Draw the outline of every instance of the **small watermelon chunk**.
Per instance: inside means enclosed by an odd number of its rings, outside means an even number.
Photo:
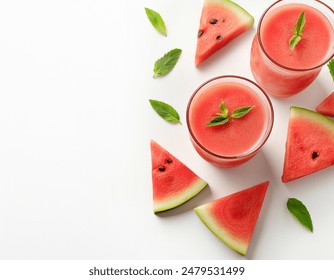
[[[202,221],[208,228],[214,234],[228,246],[237,252],[243,255],[246,255],[258,218],[265,197],[269,182],[267,181],[221,198],[193,209]]]
[[[154,213],[165,211],[176,207],[191,199],[207,186],[207,182],[202,179],[179,160],[153,140],[151,140],[152,177],[153,189],[153,201]]]
[[[316,111],[322,114],[330,117],[334,117],[334,92],[333,92],[326,98],[317,106]]]
[[[282,178],[282,182],[287,182],[310,174],[333,165],[334,165],[334,121],[327,117],[321,114],[304,108],[296,107],[291,107],[290,112],[290,116],[287,135],[285,157]]]
[[[216,52],[235,38],[253,26],[254,22],[254,18],[245,10],[237,4],[229,0],[204,0],[200,22],[200,25],[198,33],[197,45],[195,61],[196,66],[198,66],[211,55]]]

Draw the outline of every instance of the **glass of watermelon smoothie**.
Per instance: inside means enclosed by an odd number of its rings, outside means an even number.
[[[252,43],[250,64],[253,75],[257,83],[269,94],[278,97],[288,97],[298,93],[310,85],[316,78],[320,72],[323,65],[327,63],[334,54],[334,10],[320,1],[308,0],[280,0],[271,5],[264,13],[259,22],[257,32]],[[306,19],[306,21],[301,35],[301,39],[293,50],[289,43],[291,38],[294,34],[293,30],[299,17],[303,11]]]
[[[220,167],[235,167],[247,161],[257,154],[268,138],[272,130],[274,115],[272,104],[267,94],[256,84],[250,80],[237,76],[219,76],[208,81],[201,85],[193,94],[188,103],[186,116],[187,120],[187,124],[193,146],[202,158]],[[222,117],[223,123],[212,125],[212,120],[216,119]]]

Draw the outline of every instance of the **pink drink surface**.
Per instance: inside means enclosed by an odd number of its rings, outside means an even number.
[[[286,67],[297,69],[302,69],[315,67],[322,63],[326,58],[333,43],[333,32],[332,27],[328,19],[319,11],[314,8],[304,4],[287,4],[277,8],[267,15],[262,23],[261,36],[263,47],[270,57],[278,63]],[[304,10],[306,21],[302,35],[302,40],[296,46],[294,50],[290,50],[289,43],[290,39],[293,35],[292,29],[295,27],[297,19]]]
[[[190,124],[193,134],[200,144],[210,151],[221,156],[237,156],[247,152],[253,149],[259,141],[264,133],[266,125],[266,115],[265,110],[258,96],[247,86],[231,82],[226,82],[213,85],[205,89],[193,99],[190,111]],[[236,119],[231,118],[226,124],[214,127],[210,127],[206,125],[216,114],[221,112],[219,108],[223,99],[229,111],[229,115],[237,108],[244,106],[255,106],[252,110],[242,118]]]

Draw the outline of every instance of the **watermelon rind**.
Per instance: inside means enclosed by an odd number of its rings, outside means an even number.
[[[334,164],[334,121],[331,119],[317,112],[308,109],[295,106],[290,107],[290,116],[287,137],[282,178],[282,182],[288,182],[301,177],[311,174],[328,167]],[[294,140],[296,136],[291,125],[297,120],[304,122],[307,129],[312,129],[304,135],[299,136],[300,141],[303,141],[302,146]],[[321,152],[320,156],[311,161],[310,159],[312,152]],[[310,128],[311,123],[313,128]]]
[[[225,6],[223,7],[229,9],[232,11],[237,15],[243,23],[248,25],[251,27],[254,23],[254,17],[247,11],[242,7],[235,2],[234,2],[230,0],[205,0],[205,4],[215,4]]]
[[[246,255],[247,253],[252,236],[265,196],[269,184],[269,180],[248,188],[197,207],[194,210],[200,219],[204,224],[215,236],[232,249],[242,255]],[[227,212],[222,218],[223,220],[219,221],[212,212],[215,205],[219,205],[219,211],[221,215],[224,211],[223,207],[232,207],[235,211],[240,212],[239,215],[235,215],[235,219],[233,221],[229,221],[230,218]],[[251,221],[248,219],[248,224],[240,225],[240,221],[245,217],[254,217]],[[240,202],[240,197],[244,199],[246,206],[243,210],[238,202]],[[229,227],[233,227],[238,233],[238,235],[229,230]],[[221,203],[228,200],[233,202],[229,204]],[[249,228],[245,230],[244,225]],[[239,216],[241,220],[237,220]]]
[[[319,122],[319,126],[321,123],[321,126],[326,127],[330,132],[334,133],[334,121],[324,115],[309,109],[295,106],[291,106],[290,111],[291,109],[291,116],[292,118],[297,117],[301,117]]]
[[[154,212],[155,213],[166,211],[177,207],[183,204],[195,196],[203,190],[208,184],[207,182],[200,178],[196,179],[193,183],[189,185],[188,189],[176,195],[165,200],[155,201],[153,202]]]
[[[211,215],[209,209],[210,209],[209,205],[203,205],[194,209],[195,213],[197,214],[200,219],[211,232],[224,243],[232,249],[237,252],[243,255],[247,253],[248,246],[249,245],[235,238],[225,230],[218,225]]]

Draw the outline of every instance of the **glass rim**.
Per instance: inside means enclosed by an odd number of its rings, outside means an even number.
[[[233,75],[220,75],[222,76],[217,76],[208,80],[200,85],[194,92],[190,98],[187,106],[186,115],[186,119],[188,130],[190,134],[192,140],[204,151],[210,155],[216,158],[223,160],[237,160],[245,158],[251,155],[256,153],[266,142],[270,135],[273,127],[274,119],[274,112],[272,103],[267,93],[257,84],[251,80],[247,78],[241,76]],[[215,153],[210,150],[202,145],[198,140],[194,134],[191,127],[190,122],[190,108],[194,98],[203,87],[212,82],[216,80],[223,79],[228,79],[228,78],[237,80],[241,80],[256,87],[262,94],[264,97],[265,102],[262,102],[267,104],[269,113],[268,117],[267,126],[265,127],[265,131],[254,148],[250,149],[246,152],[239,155],[228,156]],[[261,95],[258,92],[257,95]]]
[[[334,54],[334,47],[331,53],[326,60],[325,60],[321,63],[315,66],[307,68],[295,68],[286,66],[279,63],[272,58],[267,52],[264,47],[262,42],[260,28],[261,30],[262,23],[264,18],[269,11],[275,6],[279,3],[285,1],[283,0],[278,0],[272,4],[265,10],[260,19],[259,22],[257,29],[257,35],[260,47],[262,51],[269,60],[277,66],[286,70],[292,71],[299,72],[309,71],[317,69],[325,65],[326,64],[333,58]],[[315,0],[313,1],[317,2],[322,5],[330,11],[333,15],[334,17],[334,11],[330,6],[323,2],[319,0]],[[334,30],[334,25],[333,28]]]

